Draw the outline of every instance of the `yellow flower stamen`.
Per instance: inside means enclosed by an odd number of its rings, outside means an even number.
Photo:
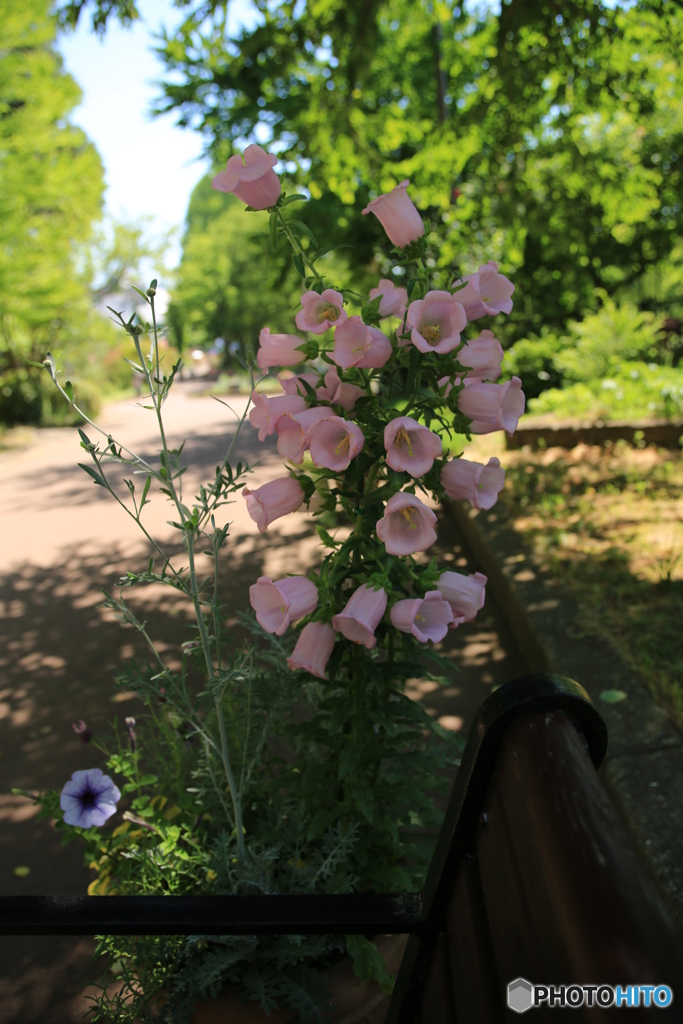
[[[330,305],[323,309],[319,314],[319,324],[326,320],[335,321],[339,318],[339,311],[337,307]]]
[[[344,453],[349,450],[350,446],[350,438],[348,433],[346,433],[335,450],[335,454],[339,455],[343,452]]]
[[[482,302],[486,304],[490,303],[491,301],[491,297],[483,297],[482,295],[481,300]]]
[[[424,616],[417,614],[415,616],[415,620],[413,621],[425,621],[425,616]]]
[[[440,340],[440,325],[425,324],[420,328],[420,332],[424,339],[430,344],[437,344]]]
[[[412,457],[412,447],[409,433],[401,426],[398,430],[395,436],[395,443],[400,448],[402,444],[406,444],[408,448],[409,456]]]
[[[408,506],[399,510],[399,514],[405,518],[409,525],[411,529],[416,529],[418,525],[414,522],[414,518],[417,512],[417,510],[412,506]]]

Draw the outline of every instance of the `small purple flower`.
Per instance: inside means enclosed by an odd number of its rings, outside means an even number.
[[[64,812],[64,821],[68,824],[84,828],[103,825],[105,821],[115,813],[117,802],[122,795],[109,776],[104,776],[99,767],[87,770],[79,770],[74,772],[70,781],[66,783],[61,792],[60,805]]]

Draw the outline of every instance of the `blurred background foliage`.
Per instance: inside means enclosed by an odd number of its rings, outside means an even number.
[[[464,274],[491,258],[516,282],[515,307],[500,336],[531,397],[553,404],[552,391],[582,388],[614,405],[625,388],[602,384],[623,375],[644,415],[676,415],[683,291],[683,6],[679,0],[650,0],[606,6],[597,0],[512,0],[501,5],[445,0],[255,0],[256,23],[229,36],[225,1],[175,0],[186,15],[174,33],[161,33],[156,46],[165,71],[157,108],[202,134],[217,171],[250,140],[278,152],[291,190],[305,188],[313,200],[299,216],[328,244],[344,246],[327,258],[330,281],[372,286],[388,269],[380,253],[383,237],[376,218],[359,216],[371,197],[410,177],[411,193],[431,229],[436,269],[457,267]],[[10,217],[0,264],[1,322],[21,325],[23,352],[38,353],[59,328],[64,353],[77,353],[77,325],[97,291],[91,262],[71,256],[78,273],[47,287],[51,267],[64,266],[65,249],[87,251],[102,195],[102,169],[83,135],[67,124],[79,94],[51,49],[55,29],[42,0],[27,0],[24,9],[43,27],[21,48],[21,17],[4,10],[0,20],[12,57],[2,63],[2,137],[16,139],[0,158],[0,183],[15,181],[28,155],[37,180],[26,201],[35,213]],[[177,347],[210,347],[222,337],[225,362],[255,346],[261,326],[291,331],[300,287],[283,253],[272,255],[264,272],[267,219],[210,190],[210,175],[197,185],[190,203],[168,317]],[[139,16],[134,0],[72,0],[56,8],[56,23],[65,30],[85,15],[103,33],[109,18],[130,21]],[[44,213],[46,162],[61,156],[69,171],[50,173],[49,187],[59,199],[59,216]],[[20,149],[28,111],[45,126]],[[46,293],[25,318],[26,295],[40,283]],[[34,217],[46,225],[42,243],[27,230]],[[11,273],[5,269],[12,246],[23,255]],[[21,76],[28,60],[36,67],[30,90]],[[104,335],[108,329],[89,317],[88,331]],[[74,174],[75,160],[90,161],[87,173]],[[60,84],[41,92],[40,77]],[[16,203],[3,186],[1,203]]]
[[[148,225],[103,223],[102,212],[105,186],[102,160],[82,130],[69,124],[69,115],[80,101],[81,93],[73,78],[63,71],[61,58],[55,48],[57,25],[46,0],[24,0],[0,6],[0,305],[0,423],[59,423],[69,419],[64,404],[39,366],[47,351],[52,351],[65,378],[77,379],[79,399],[87,410],[93,411],[102,396],[130,386],[130,370],[121,358],[133,354],[101,311],[135,274],[142,259],[159,257],[159,248],[146,239]]]

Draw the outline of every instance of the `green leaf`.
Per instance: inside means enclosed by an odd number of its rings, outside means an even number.
[[[292,194],[294,195],[289,195],[282,199],[279,205],[281,209],[293,203],[301,201],[307,201],[307,197],[302,194]]]
[[[142,494],[140,508],[144,504],[151,484],[151,475],[148,475],[144,485]]]
[[[86,472],[94,481],[97,485],[101,486],[106,487],[106,486],[101,476],[97,473],[90,467],[86,465],[78,463],[78,466]]]
[[[388,971],[384,956],[370,940],[361,935],[346,936],[346,948],[353,961],[354,971],[357,977],[364,982],[377,981],[384,992],[389,993],[393,990],[394,980],[392,976]]]
[[[605,703],[610,704],[614,704],[619,703],[627,699],[627,693],[621,690],[614,689],[603,690],[599,695],[599,699]]]
[[[298,220],[291,220],[287,222],[290,229],[294,228],[296,232],[304,234],[311,241],[313,245],[317,246],[317,242],[311,230],[302,222]]]
[[[330,733],[333,734],[339,731],[348,720],[353,707],[353,703],[351,697],[345,697],[338,700],[331,715],[330,724]]]
[[[158,782],[158,776],[151,774],[143,775],[139,781],[139,785],[142,786],[152,785]]]
[[[341,249],[348,248],[357,248],[351,244],[339,244],[339,245],[324,247],[311,254],[311,260],[314,262],[331,252]]]
[[[360,751],[357,743],[350,739],[349,740],[343,750],[341,755],[338,773],[338,777],[342,779],[350,773],[356,765],[360,756]]]
[[[325,829],[332,823],[335,817],[335,812],[332,810],[319,810],[314,816],[307,833],[307,839],[309,842],[317,838],[324,833]]]
[[[335,547],[339,546],[339,542],[334,540],[328,532],[319,524],[316,526],[316,530],[321,541],[328,547]]]
[[[301,278],[305,280],[306,275],[304,262],[301,253],[295,253],[292,255],[292,259],[294,266]]]
[[[70,381],[66,381],[64,386],[64,390],[70,403],[73,405],[74,399],[74,390],[72,385]]]
[[[371,788],[357,789],[354,795],[359,808],[368,822],[372,825],[374,821],[374,797]]]

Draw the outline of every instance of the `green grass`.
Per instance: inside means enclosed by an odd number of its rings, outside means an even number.
[[[651,447],[634,450],[623,441],[606,448],[582,445],[570,451],[555,448],[544,451],[494,451],[490,438],[480,438],[465,456],[483,461],[482,455],[498,454],[506,470],[506,486],[498,504],[531,544],[536,557],[572,591],[580,609],[580,628],[608,639],[630,665],[645,677],[654,696],[669,712],[678,725],[683,727],[683,646],[680,639],[683,614],[683,466],[679,453]]]

